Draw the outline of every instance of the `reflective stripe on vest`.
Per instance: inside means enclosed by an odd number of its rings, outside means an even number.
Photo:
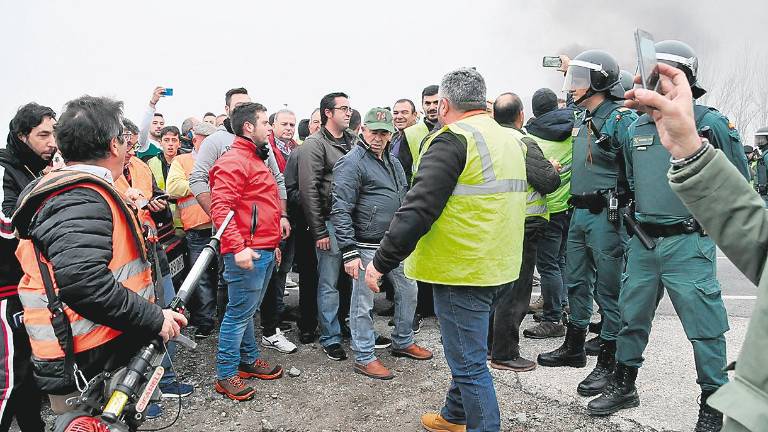
[[[164,191],[166,190],[166,180],[163,174],[162,162],[160,158],[164,157],[161,153],[148,161],[147,163],[158,186],[158,187]],[[168,203],[173,217],[174,227],[178,228],[182,228],[183,224],[178,210],[176,204],[172,203]]]
[[[414,175],[415,177],[415,171],[422,153],[421,150],[421,144],[424,139],[429,133],[429,129],[423,120],[405,129],[404,132],[412,158],[413,162],[412,166]],[[412,177],[411,179],[406,179],[411,183],[412,181]]]
[[[190,230],[205,224],[210,224],[211,220],[207,213],[202,208],[194,196],[191,194],[177,200],[177,207],[179,211],[180,219],[183,226],[184,230]],[[174,159],[174,163],[178,162],[181,166],[187,180],[194,166],[195,160],[192,154],[184,154],[178,156]]]
[[[525,162],[519,140],[507,132],[486,114],[478,114],[444,127],[428,136],[421,149],[422,158],[432,141],[442,133],[454,133],[467,141],[467,160],[456,186],[443,211],[427,233],[419,241],[414,251],[404,264],[407,277],[422,281],[448,285],[483,286],[497,286],[517,279],[521,262],[527,183],[525,179]]]
[[[26,206],[27,199],[44,200],[63,189],[76,187],[94,190],[102,196],[109,206],[113,223],[112,236],[112,244],[121,246],[113,248],[113,255],[108,267],[119,284],[149,301],[154,301],[154,288],[150,266],[146,258],[145,244],[141,237],[140,228],[137,221],[116,190],[102,180],[88,174],[74,172],[70,175],[59,175],[58,171],[45,176],[24,200],[20,207]],[[47,360],[63,358],[64,354],[60,347],[51,322],[51,315],[48,309],[48,301],[31,239],[22,239],[19,244],[16,255],[25,273],[19,284],[19,296],[24,308],[24,318],[34,358]],[[120,335],[120,331],[87,319],[65,305],[64,310],[69,319],[74,338],[74,352],[80,353],[102,345]],[[50,263],[43,261],[54,276],[53,269]],[[58,286],[54,277],[54,288],[58,293]]]
[[[527,190],[526,213],[526,217],[541,217],[549,221],[549,212],[547,204],[546,196],[537,191],[534,187],[529,184]],[[508,128],[521,142],[521,148],[526,158],[527,158],[528,148],[529,143],[536,144],[534,140],[516,129]]]
[[[553,192],[546,195],[547,205],[550,213],[560,213],[569,209],[570,205],[568,201],[570,197],[570,185],[572,169],[573,149],[573,137],[569,137],[562,141],[550,141],[536,136],[529,133],[528,135],[536,141],[543,153],[546,159],[551,160],[553,159],[558,161],[562,167],[559,173],[560,181],[560,186]]]

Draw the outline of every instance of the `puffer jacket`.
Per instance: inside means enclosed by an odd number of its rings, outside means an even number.
[[[24,143],[9,133],[6,148],[0,150],[0,299],[17,294],[17,285],[23,274],[19,263],[14,254],[19,243],[14,234],[11,218],[16,208],[19,195],[26,186],[33,181],[49,163],[38,156]]]
[[[31,239],[39,245],[41,252],[51,263],[60,298],[68,307],[89,320],[122,331],[124,335],[107,344],[77,355],[77,363],[89,379],[104,369],[109,359],[117,366],[122,362],[126,363],[130,358],[112,358],[118,346],[139,346],[157,335],[162,327],[163,317],[161,308],[122,286],[115,278],[108,266],[112,258],[113,247],[112,234],[113,225],[110,207],[98,191],[82,188],[72,188],[44,201],[39,209],[20,207],[12,219],[21,237]],[[34,181],[21,194],[21,198],[30,192]],[[28,207],[36,207],[38,203],[28,203]]]
[[[388,148],[383,151],[382,160],[378,158],[365,142],[360,141],[358,145],[338,160],[333,169],[332,211],[330,216],[335,230],[335,236],[346,263],[359,257],[357,248],[377,248],[392,220],[396,211],[401,205],[407,191],[408,185],[404,170],[398,159],[391,154]]]
[[[302,149],[298,161],[298,173],[299,195],[309,228],[315,240],[319,240],[329,236],[325,223],[329,220],[332,202],[331,193],[334,166],[340,157],[349,152],[360,139],[349,130],[345,130],[341,142],[336,141],[324,126],[318,131],[309,137],[302,145]]]

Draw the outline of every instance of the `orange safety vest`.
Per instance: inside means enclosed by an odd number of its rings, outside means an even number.
[[[210,224],[211,220],[208,214],[201,207],[193,194],[191,194],[177,200],[177,207],[179,211],[184,230],[189,230],[205,224]],[[194,165],[195,160],[192,154],[183,154],[178,156],[173,160],[177,160],[181,164],[185,177],[188,179]]]
[[[154,302],[154,286],[144,241],[138,221],[118,191],[106,182],[90,174],[73,171],[55,171],[43,177],[21,203],[20,208],[30,201],[40,207],[44,201],[64,191],[76,188],[86,188],[98,192],[109,205],[113,222],[112,241],[114,246],[112,258],[108,265],[116,281],[126,288],[136,293],[150,302]],[[30,239],[22,239],[15,253],[25,273],[19,284],[19,296],[24,309],[24,323],[29,336],[33,355],[37,359],[46,360],[61,359],[65,355],[54,332],[45,289],[34,247]],[[90,321],[65,305],[63,310],[69,320],[74,342],[74,352],[78,353],[90,350],[106,343],[120,335],[121,331]],[[49,269],[55,292],[59,295],[51,263],[40,255],[40,260]]]
[[[128,168],[131,178],[131,184],[129,184],[125,176],[121,175],[115,182],[114,186],[120,193],[125,194],[128,189],[132,187],[139,190],[147,200],[151,200],[153,195],[152,172],[148,165],[133,155],[129,161]],[[154,243],[157,243],[157,227],[148,210],[144,209],[138,209],[138,215],[141,225],[148,228],[148,239]]]

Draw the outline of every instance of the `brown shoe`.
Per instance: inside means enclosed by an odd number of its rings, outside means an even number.
[[[244,401],[253,398],[255,391],[252,387],[246,385],[238,375],[234,376],[224,380],[217,380],[214,385],[216,392],[217,392],[226,396],[233,400],[240,401]]]
[[[536,363],[532,361],[519,356],[517,358],[510,360],[491,360],[490,365],[492,368],[500,370],[507,370],[517,372],[525,372],[534,370],[536,367]]]
[[[354,372],[367,376],[371,378],[383,380],[389,380],[393,378],[394,374],[388,369],[387,369],[379,359],[377,359],[365,365],[357,363],[354,364]]]
[[[242,364],[238,365],[238,373],[239,377],[246,379],[255,377],[264,380],[273,380],[282,377],[283,373],[283,368],[279,365],[271,366],[265,361],[261,359],[257,359],[252,365]]]
[[[391,352],[392,356],[397,357],[406,357],[411,358],[417,360],[428,360],[433,358],[433,353],[426,349],[421,347],[414,343],[405,348],[401,349],[392,349]]]
[[[421,416],[421,421],[422,425],[427,431],[434,432],[466,432],[466,425],[457,424],[451,423],[441,417],[441,415],[437,413],[427,413]]]

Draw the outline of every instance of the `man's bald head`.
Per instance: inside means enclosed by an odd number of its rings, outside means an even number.
[[[510,92],[501,94],[497,97],[493,105],[493,115],[495,120],[500,124],[508,126],[513,126],[520,129],[523,125],[523,103],[519,96]]]

